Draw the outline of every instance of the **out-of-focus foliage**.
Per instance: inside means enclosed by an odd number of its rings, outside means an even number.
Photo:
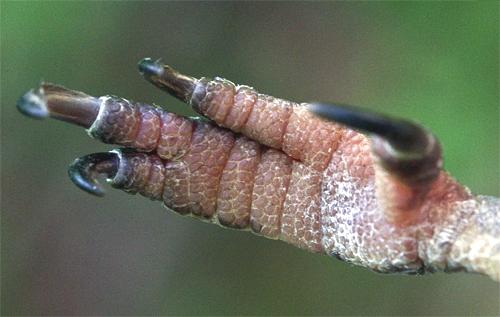
[[[247,233],[221,229],[178,216],[161,208],[161,204],[110,190],[103,200],[86,194],[71,184],[64,168],[77,156],[111,148],[88,139],[82,130],[57,121],[35,121],[22,116],[15,109],[16,98],[43,79],[98,95],[110,93],[133,99],[161,104],[178,113],[193,114],[180,103],[139,78],[135,63],[145,56],[156,57],[193,76],[223,76],[235,82],[250,84],[263,92],[299,101],[321,100],[368,106],[387,113],[415,119],[434,131],[443,143],[447,169],[475,192],[499,196],[499,107],[498,102],[499,10],[496,2],[294,2],[266,3],[198,2],[1,2],[1,108],[2,314],[45,315],[250,314],[392,314],[431,315],[496,314],[499,310],[499,286],[484,276],[460,274],[439,274],[417,277],[380,275],[322,256],[309,254],[280,242],[263,239]]]

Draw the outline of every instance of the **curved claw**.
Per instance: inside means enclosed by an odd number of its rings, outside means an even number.
[[[18,101],[16,105],[19,111],[25,115],[37,119],[41,119],[45,118],[49,116],[49,112],[47,108],[47,102],[43,95],[33,89],[24,94]]]
[[[171,94],[177,98],[185,102],[189,102],[196,87],[198,80],[192,77],[181,74],[169,66],[160,64],[158,61],[154,61],[150,58],[145,58],[138,63],[138,67],[140,72],[144,78],[159,88]]]
[[[98,174],[105,174],[107,178],[112,178],[117,173],[119,165],[119,158],[117,154],[113,152],[107,152],[103,153],[97,153],[86,155],[75,160],[69,167],[68,172],[69,176],[73,183],[83,190],[91,194],[98,196],[104,196],[104,190],[97,180]]]
[[[40,119],[50,117],[82,126],[86,128],[90,127],[97,117],[100,107],[98,99],[81,92],[73,90],[57,85],[49,83],[41,83],[39,87],[31,90],[26,93],[18,100],[17,105],[18,110],[25,115],[33,118]]]
[[[309,110],[319,116],[375,136],[373,140],[375,153],[380,159],[382,164],[389,170],[397,174],[406,181],[420,183],[435,180],[442,166],[440,145],[434,135],[419,125],[407,120],[393,118],[357,107],[322,103],[314,103],[309,106]]]
[[[401,153],[417,155],[425,154],[429,141],[429,134],[425,129],[418,125],[407,120],[393,118],[357,107],[351,106],[320,103],[314,103],[310,105],[310,110],[317,115],[362,131],[363,132],[371,133],[385,139],[397,151]]]

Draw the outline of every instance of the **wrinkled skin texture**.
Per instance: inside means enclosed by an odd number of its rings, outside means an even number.
[[[428,171],[416,169],[399,175],[378,147],[378,140],[339,124],[319,118],[308,111],[308,106],[264,95],[247,86],[237,86],[224,79],[194,79],[186,76],[154,70],[148,80],[186,102],[207,119],[181,117],[159,108],[108,96],[97,98],[48,84],[30,94],[41,100],[49,115],[60,119],[65,107],[58,96],[64,96],[64,102],[79,105],[78,124],[88,128],[89,135],[106,143],[120,144],[131,149],[115,151],[117,160],[96,161],[87,167],[90,172],[106,174],[112,185],[131,193],[138,193],[155,200],[161,200],[169,209],[226,227],[249,230],[269,238],[280,239],[309,251],[324,253],[379,272],[421,273],[435,270],[479,272],[499,280],[500,267],[500,203],[498,198],[476,196],[441,169],[441,158],[437,157],[431,167],[433,176],[424,179],[418,174]],[[75,123],[70,117],[66,113],[63,120]]]

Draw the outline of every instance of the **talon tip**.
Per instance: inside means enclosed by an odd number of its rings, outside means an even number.
[[[155,61],[154,61],[150,58],[145,58],[139,62],[138,65],[139,70],[143,75],[150,76],[160,76],[163,72],[163,66],[159,63]]]
[[[46,100],[40,95],[39,91],[32,89],[22,96],[17,102],[17,109],[22,113],[27,116],[38,119],[42,119],[49,116],[49,112],[47,106]]]
[[[117,173],[118,165],[116,153],[107,152],[105,153],[97,153],[86,155],[75,160],[69,167],[68,174],[72,182],[81,189],[91,194],[102,197],[106,193],[97,179],[98,175],[102,174],[112,178]]]
[[[103,197],[105,192],[102,187],[97,184],[92,182],[86,177],[82,175],[79,169],[74,166],[79,163],[75,162],[70,167],[68,171],[69,176],[72,182],[78,187],[86,192],[99,197]]]

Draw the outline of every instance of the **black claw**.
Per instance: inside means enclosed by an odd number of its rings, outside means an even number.
[[[184,102],[189,102],[196,86],[197,80],[195,78],[181,74],[169,66],[167,65],[163,65],[158,61],[154,61],[150,58],[145,58],[138,63],[139,70],[145,79],[162,90],[163,90]]]
[[[118,154],[111,152],[106,152],[104,153],[97,153],[86,155],[75,160],[69,167],[68,172],[69,176],[73,183],[83,190],[91,194],[98,196],[104,196],[104,190],[97,180],[98,174],[104,174],[108,177],[113,177],[117,173],[119,162]]]
[[[100,103],[98,99],[81,92],[73,90],[57,85],[42,82],[38,88],[32,89],[23,95],[17,102],[17,107],[20,112],[32,118],[41,119],[49,117],[79,125],[89,129],[97,117],[100,107]]]
[[[431,182],[436,179],[442,169],[441,148],[435,136],[420,126],[407,120],[397,119],[386,116],[357,107],[335,105],[319,103],[314,103],[309,106],[310,111],[319,116],[375,136],[372,140],[372,149],[374,153],[380,160],[385,169],[398,176],[407,183],[416,184],[422,184]]]
[[[407,120],[397,119],[386,116],[357,107],[350,106],[319,103],[313,103],[308,107],[311,111],[319,116],[345,125],[363,132],[374,134],[386,140],[398,152],[410,154],[422,154],[428,150],[429,138],[429,133],[420,126]]]
[[[18,110],[22,113],[32,118],[41,119],[45,118],[49,116],[49,112],[47,108],[47,103],[45,99],[36,91],[32,89],[25,94],[18,100],[17,105]]]
[[[147,77],[154,76],[161,76],[163,73],[164,68],[163,67],[158,61],[154,61],[150,58],[145,58],[139,62],[138,65],[139,70],[143,76]]]

